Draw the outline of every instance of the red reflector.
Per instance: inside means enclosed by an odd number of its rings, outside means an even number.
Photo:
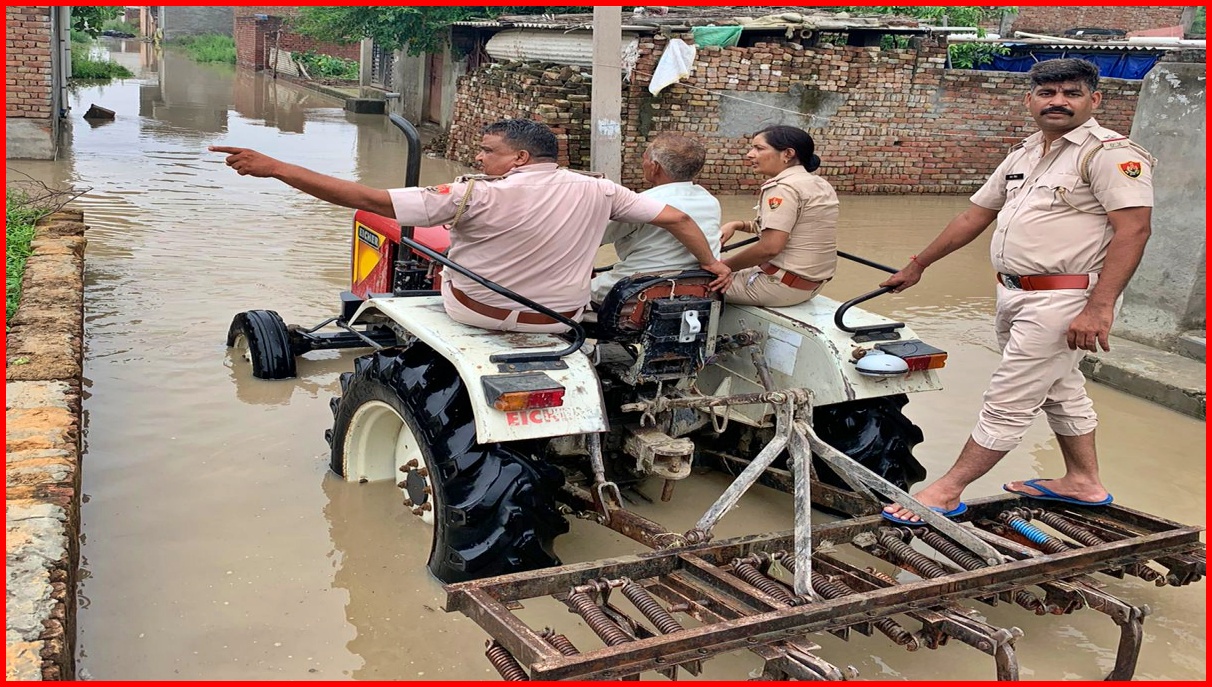
[[[562,406],[565,389],[561,388],[554,388],[531,391],[517,391],[502,393],[493,403],[495,408],[502,411],[513,411],[557,407]]]
[[[910,372],[923,370],[936,369],[944,367],[947,357],[947,352],[929,355],[915,356],[903,358],[908,365]]]

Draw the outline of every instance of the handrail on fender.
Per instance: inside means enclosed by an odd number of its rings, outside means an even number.
[[[573,334],[573,340],[570,345],[558,351],[547,351],[536,353],[524,353],[492,354],[490,361],[500,363],[552,362],[577,351],[584,345],[586,338],[585,330],[579,323],[543,305],[522,296],[473,272],[414,240],[412,226],[401,226],[401,243],[435,261],[466,276],[486,288],[507,298],[569,326]],[[408,143],[408,153],[405,177],[405,187],[416,186],[419,181],[421,158],[420,136],[414,125],[402,116],[393,113],[389,115],[390,122],[402,131]]]
[[[853,306],[892,291],[892,287],[881,287],[876,290],[849,300],[840,305],[834,316],[834,323],[840,330],[853,334],[860,334],[879,331],[888,331],[904,327],[904,323],[896,322],[888,324],[857,327],[850,327],[844,323],[844,315]],[[837,256],[893,274],[900,270],[839,250]],[[744,240],[722,247],[723,252],[731,251],[744,246],[750,245],[758,241],[758,236]]]

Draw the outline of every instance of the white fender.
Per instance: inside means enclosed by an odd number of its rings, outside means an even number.
[[[608,424],[599,382],[589,359],[579,351],[562,358],[567,368],[541,371],[565,388],[562,406],[554,408],[505,412],[489,406],[481,380],[486,375],[518,373],[490,360],[493,354],[527,351],[556,351],[567,347],[567,342],[556,335],[492,331],[455,322],[446,313],[438,296],[372,298],[363,303],[350,321],[351,325],[378,322],[385,318],[396,324],[406,335],[414,336],[451,362],[467,387],[475,418],[477,441],[481,443],[502,442],[607,431]]]
[[[757,331],[763,338],[761,345],[775,388],[804,388],[812,390],[814,407],[846,401],[942,389],[936,370],[921,370],[902,375],[876,377],[859,374],[852,354],[855,348],[872,349],[875,342],[855,343],[852,335],[837,328],[833,319],[840,302],[818,295],[806,303],[784,307],[767,307],[726,304],[721,314],[719,329],[720,335],[733,334],[747,328]],[[748,350],[743,350],[722,355],[700,373],[698,386],[705,393],[712,393],[731,377],[728,393],[739,394],[764,391]],[[769,411],[768,405],[735,406],[729,416],[749,424],[761,425]],[[894,320],[852,307],[846,312],[845,323],[851,327],[887,324]],[[916,334],[907,326],[897,330],[901,341],[916,339]]]

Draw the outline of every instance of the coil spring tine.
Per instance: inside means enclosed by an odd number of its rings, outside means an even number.
[[[905,647],[910,651],[915,651],[919,648],[919,644],[913,634],[892,618],[886,617],[873,621],[872,625],[896,644]],[[813,589],[824,598],[829,599],[838,598],[856,593],[856,591],[841,581],[814,572],[811,576],[811,581]]]
[[[925,555],[915,550],[903,541],[892,531],[884,528],[878,536],[879,543],[898,563],[913,568],[915,572],[924,578],[935,578],[945,576],[947,571]]]
[[[1030,512],[1038,520],[1086,546],[1094,546],[1107,543],[1104,539],[1083,527],[1066,519],[1058,514],[1042,510]],[[1167,582],[1164,576],[1156,570],[1143,563],[1133,563],[1126,566],[1123,571],[1147,581],[1154,582],[1156,586],[1165,586]]]
[[[788,605],[792,604],[794,600],[790,592],[778,581],[764,575],[751,564],[737,559],[733,561],[732,570],[733,574],[767,594]]]
[[[568,601],[596,634],[609,645],[613,646],[631,641],[629,637],[612,621],[605,614],[599,606],[586,594],[582,592],[573,592],[568,597]]]
[[[568,656],[579,655],[580,652],[565,635],[556,633],[553,628],[546,628],[541,632],[539,636],[563,655]]]
[[[899,584],[896,580],[886,573],[873,567],[865,568],[866,572],[880,580],[890,585],[895,585]]]
[[[631,580],[622,587],[622,594],[635,605],[647,619],[653,623],[662,634],[670,634],[686,629],[642,587]]]
[[[529,677],[515,658],[501,645],[495,640],[489,640],[486,645],[487,649],[485,653],[490,662],[505,681],[528,681]]]
[[[975,570],[980,568],[987,567],[984,561],[959,546],[940,534],[925,528],[919,528],[914,532],[921,540],[966,570]]]
[[[997,516],[1000,520],[1033,543],[1037,545],[1046,553],[1053,554],[1071,550],[1067,544],[1032,525],[1013,511],[1004,511]]]

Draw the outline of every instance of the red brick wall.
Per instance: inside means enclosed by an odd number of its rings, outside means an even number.
[[[498,67],[475,71],[459,78],[446,157],[471,165],[477,153],[482,126],[504,118],[527,118],[545,123],[556,133],[559,146],[559,164],[588,170],[591,135],[588,116],[591,86],[579,67],[552,67],[547,69],[532,63],[509,68]]]
[[[1108,28],[1129,31],[1180,25],[1184,6],[1020,6],[1018,15],[1012,23],[1012,30],[1057,35],[1070,28]]]
[[[289,51],[309,51],[354,60],[360,60],[360,44],[341,45],[313,40],[290,31],[289,19],[297,15],[297,8],[272,6],[245,6],[234,8],[234,34],[236,44],[238,65],[255,69],[264,69],[268,63],[267,50],[275,45],[274,32],[282,28],[282,32],[276,39],[277,48]],[[266,20],[255,19],[257,14],[268,15]]]
[[[14,117],[51,119],[52,115],[51,8],[31,6],[6,6],[6,117]]]
[[[836,112],[806,128],[816,140],[823,173],[839,191],[875,193],[968,193],[979,187],[1012,145],[1036,130],[1021,102],[1027,85],[1024,74],[944,69],[944,47],[931,44],[900,50],[823,45],[807,49],[787,44],[763,43],[752,48],[700,49],[690,78],[665,89],[650,107],[647,85],[667,38],[644,38],[632,82],[623,89],[623,183],[634,188],[645,188],[638,162],[639,153],[658,132],[668,130],[697,134],[708,148],[708,163],[698,182],[714,192],[733,193],[754,190],[760,182],[741,161],[750,137],[720,134],[721,92],[786,93],[795,84],[841,100]],[[525,116],[562,128],[570,166],[589,169],[589,84],[571,69],[505,68],[498,66],[470,73],[459,80],[447,157],[469,164],[474,158],[482,125],[500,118]],[[1138,81],[1103,79],[1100,85],[1105,97],[1097,118],[1104,127],[1129,132],[1139,87]]]

